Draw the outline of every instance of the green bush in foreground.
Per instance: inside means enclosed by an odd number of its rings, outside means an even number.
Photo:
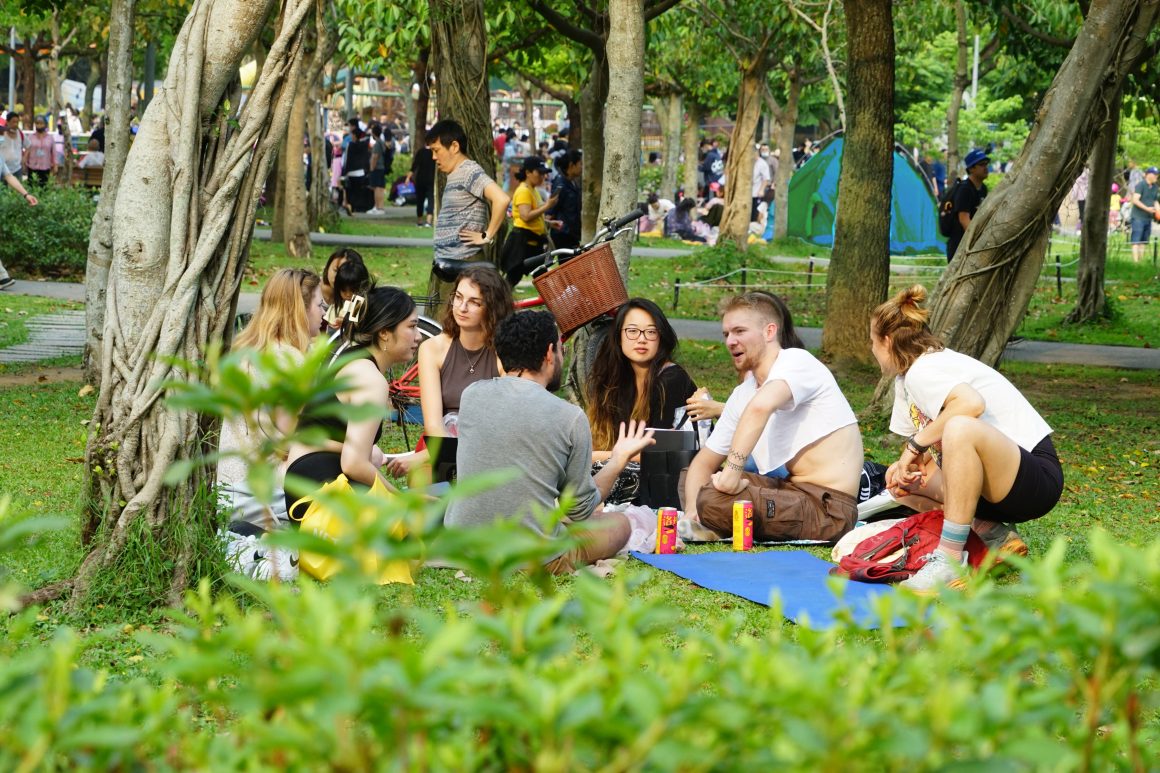
[[[0,221],[3,225],[4,238],[0,240],[0,259],[11,271],[27,274],[49,276],[76,275],[84,272],[91,224],[96,207],[92,191],[81,187],[31,187],[39,202],[36,207],[30,207],[20,196],[0,194]]]
[[[974,762],[1005,769],[1153,769],[1158,762],[1155,682],[1160,656],[1160,542],[1142,550],[1116,545],[1100,531],[1091,535],[1092,566],[1064,566],[1059,542],[1039,564],[1026,565],[1022,584],[981,586],[931,607],[902,595],[884,598],[876,610],[883,622],[900,617],[907,626],[883,629],[877,641],[848,620],[820,633],[801,628],[790,642],[774,609],[764,637],[737,637],[731,622],[708,631],[685,627],[666,604],[629,593],[649,572],[603,581],[582,574],[569,594],[537,591],[511,580],[511,568],[477,600],[435,613],[405,606],[384,610],[377,594],[352,572],[328,584],[258,585],[237,581],[258,604],[210,594],[208,580],[174,613],[171,632],[140,636],[156,653],[146,677],[122,682],[74,665],[79,650],[92,639],[62,628],[48,644],[39,644],[32,633],[36,610],[17,616],[0,648],[0,768],[107,768],[216,769],[300,768],[478,770],[535,769],[925,769]],[[448,547],[485,565],[488,546],[520,540],[510,528],[452,536],[453,545],[428,528],[429,554],[444,556]],[[375,538],[353,537],[391,556],[382,529]]]
[[[740,615],[707,629],[685,624],[664,600],[638,590],[653,574],[631,566],[609,582],[582,573],[561,592],[550,577],[518,574],[553,551],[517,524],[450,532],[439,527],[443,505],[408,493],[376,521],[350,530],[336,546],[302,533],[279,535],[279,541],[339,555],[348,568],[332,582],[263,585],[233,578],[238,594],[213,594],[208,577],[172,613],[168,631],[137,635],[150,654],[138,679],[120,679],[78,665],[78,655],[103,637],[61,627],[47,644],[36,638],[37,609],[12,617],[0,646],[0,769],[232,769],[629,770],[889,770],[987,766],[987,770],[1149,770],[1160,764],[1156,681],[1160,658],[1160,540],[1144,548],[1119,546],[1100,530],[1090,534],[1091,565],[1066,565],[1061,540],[1037,563],[1024,563],[1022,582],[1000,586],[984,580],[933,605],[901,594],[880,597],[875,611],[884,629],[871,635],[846,618],[825,631],[786,628],[776,607],[762,636],[740,635]],[[353,558],[370,552],[384,559],[436,558],[462,567],[477,582],[471,598],[432,613],[400,591],[392,608]],[[208,404],[220,389],[222,412],[275,399],[277,389],[239,382],[237,355],[222,358],[215,384],[183,398]],[[363,502],[355,494],[331,499],[338,512],[357,513]],[[0,550],[28,531],[14,532],[0,511]],[[285,387],[307,394],[315,387],[301,374],[302,385]],[[0,576],[8,604],[15,595],[10,580]],[[488,482],[464,481],[453,496]]]

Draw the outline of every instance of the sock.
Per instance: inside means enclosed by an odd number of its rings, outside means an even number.
[[[958,524],[944,519],[939,545],[940,549],[956,561],[960,561],[965,544],[970,533],[970,524]]]

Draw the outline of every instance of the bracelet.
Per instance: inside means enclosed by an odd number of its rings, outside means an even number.
[[[743,464],[746,460],[748,455],[734,450],[730,450],[727,458],[735,460],[738,462]]]
[[[737,464],[732,461],[727,459],[725,463],[726,467],[737,472],[743,472],[744,469],[743,465]]]
[[[930,445],[921,445],[915,440],[915,436],[912,436],[907,439],[906,446],[917,455],[921,456],[929,449]]]

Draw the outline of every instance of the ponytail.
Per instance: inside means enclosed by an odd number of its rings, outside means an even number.
[[[926,326],[930,315],[929,309],[919,306],[927,299],[927,290],[921,285],[915,285],[897,293],[894,297],[878,306],[871,315],[872,330],[878,338],[890,337],[890,354],[899,373],[905,373],[917,358],[928,351],[941,351],[946,345]]]

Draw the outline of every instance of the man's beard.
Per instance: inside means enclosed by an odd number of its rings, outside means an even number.
[[[560,389],[562,384],[562,378],[563,368],[562,357],[558,357],[555,361],[553,375],[547,385],[547,391],[554,393]]]

